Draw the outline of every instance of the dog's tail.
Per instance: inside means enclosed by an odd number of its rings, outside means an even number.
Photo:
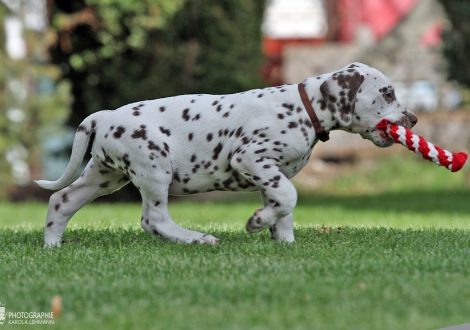
[[[73,180],[76,173],[80,167],[87,149],[91,135],[95,132],[98,124],[103,116],[106,115],[107,111],[100,111],[89,116],[79,125],[74,138],[71,157],[68,165],[62,176],[57,181],[37,180],[35,181],[40,187],[51,190],[59,190],[70,184]]]

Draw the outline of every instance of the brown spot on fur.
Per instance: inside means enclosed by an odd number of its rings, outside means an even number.
[[[101,183],[100,186],[101,188],[105,188],[109,187],[110,182],[108,181]]]
[[[291,128],[295,128],[299,125],[295,122],[289,122],[288,127],[288,128],[293,129]]]
[[[125,133],[126,129],[122,126],[118,126],[116,129],[116,130],[113,134],[114,138],[118,139],[121,138],[122,134]]]
[[[294,104],[290,104],[284,103],[283,102],[282,107],[286,108],[290,111],[293,111],[294,109]]]
[[[147,140],[147,134],[146,127],[145,125],[141,125],[139,130],[134,130],[133,134],[130,136],[134,139],[136,139],[140,138],[144,140]]]
[[[241,135],[243,131],[243,127],[239,127],[236,132],[235,135],[236,137],[240,137],[240,135]]]
[[[169,129],[165,129],[165,128],[160,126],[159,128],[162,133],[168,136],[171,136],[171,131]]]
[[[161,150],[159,146],[157,145],[152,141],[148,141],[148,149],[151,150],[155,150],[159,151]]]
[[[190,116],[188,115],[189,111],[188,107],[187,109],[184,109],[182,115],[182,117],[185,121],[189,121],[190,120]]]
[[[223,145],[219,142],[215,148],[213,150],[214,154],[213,152],[213,160],[217,160],[219,155],[223,148]]]

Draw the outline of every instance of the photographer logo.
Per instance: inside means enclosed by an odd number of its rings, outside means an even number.
[[[6,310],[5,303],[4,305],[1,301],[0,304],[0,325],[4,326],[3,325],[4,321],[5,321],[6,315]]]
[[[0,326],[3,326],[4,322],[10,325],[37,325],[54,324],[54,316],[53,312],[7,312],[5,303],[0,302]]]

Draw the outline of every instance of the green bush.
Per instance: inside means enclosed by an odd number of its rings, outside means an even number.
[[[440,0],[446,11],[449,21],[448,28],[444,30],[443,37],[444,44],[443,53],[447,61],[448,78],[453,79],[466,86],[470,87],[470,40],[468,37],[470,34],[470,2],[458,0]]]
[[[66,68],[64,78],[72,81],[72,91],[75,99],[70,124],[76,127],[88,114],[104,109],[114,109],[131,102],[190,93],[208,93],[219,94],[236,92],[262,86],[259,70],[263,59],[261,51],[261,20],[265,1],[257,0],[197,0],[175,1],[161,0],[150,3],[146,1],[114,0],[107,1],[83,0],[80,7],[75,1],[75,8],[65,8],[71,4],[64,3],[55,10],[53,21],[59,34],[65,34],[70,42],[69,48],[60,43],[52,51],[54,62]],[[73,27],[73,33],[67,30],[71,16],[91,7],[98,22],[85,21]]]

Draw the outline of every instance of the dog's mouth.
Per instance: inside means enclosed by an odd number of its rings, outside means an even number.
[[[387,132],[385,130],[381,129],[377,129],[379,135],[382,140],[387,141],[391,139]]]
[[[369,140],[375,144],[377,146],[381,148],[385,148],[390,146],[394,144],[394,141],[385,130],[381,128],[374,127],[369,129],[364,133],[359,134],[365,139]]]
[[[381,129],[373,128],[367,133],[361,134],[361,136],[365,139],[369,140],[375,144],[377,146],[381,148],[385,148],[390,146],[394,144],[394,141],[385,131]]]
[[[383,148],[393,145],[395,141],[389,135],[385,130],[380,128],[375,127],[368,130],[368,133],[362,134],[361,133],[362,137],[371,141],[377,146]],[[391,123],[411,129],[417,122],[417,118],[413,113],[406,112],[404,116],[400,117],[399,120],[392,122]]]

